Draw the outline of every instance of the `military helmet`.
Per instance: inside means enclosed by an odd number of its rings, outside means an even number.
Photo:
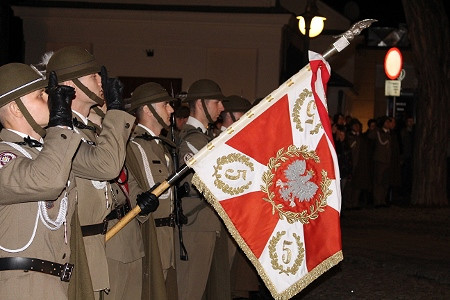
[[[223,101],[224,111],[227,112],[247,112],[252,106],[249,100],[237,95],[233,95],[226,97]]]
[[[136,88],[132,94],[131,98],[127,100],[130,104],[128,111],[132,112],[141,106],[154,103],[169,101],[175,100],[175,98],[171,97],[166,90],[160,84],[151,82],[140,85]]]
[[[48,83],[44,75],[31,66],[20,63],[10,63],[0,67],[0,107],[1,107],[14,100],[20,97],[42,88],[46,87]]]
[[[187,102],[194,101],[198,99],[213,99],[222,100],[226,97],[222,93],[220,86],[215,82],[211,80],[207,79],[200,79],[191,84],[187,92],[187,97],[183,100]]]
[[[74,79],[91,74],[100,72],[100,66],[97,62],[94,56],[86,50],[79,47],[73,46],[69,46],[71,47],[66,47],[59,50],[54,53],[49,60],[46,68],[46,72],[49,73],[52,71],[55,71],[58,77],[58,81],[61,82]]]

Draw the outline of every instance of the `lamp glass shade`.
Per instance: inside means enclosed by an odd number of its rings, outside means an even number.
[[[312,38],[318,36],[322,31],[324,27],[324,22],[327,18],[316,16],[312,18],[311,23],[309,34],[309,37]],[[299,19],[299,28],[300,32],[304,35],[306,35],[305,22],[305,18],[304,20],[303,16],[298,16],[297,19]]]

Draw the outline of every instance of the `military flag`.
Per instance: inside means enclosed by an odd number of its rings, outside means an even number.
[[[339,216],[341,204],[339,172],[327,109],[326,94],[326,85],[330,75],[330,65],[318,54],[310,52],[310,63],[249,111],[240,119],[191,158],[186,164],[195,170],[193,182],[221,217],[233,237],[256,268],[259,274],[275,299],[285,299],[290,298],[343,259]]]

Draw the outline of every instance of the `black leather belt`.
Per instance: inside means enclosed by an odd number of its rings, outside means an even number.
[[[105,220],[104,222],[96,224],[88,225],[81,226],[81,229],[83,237],[88,236],[96,235],[101,234],[103,235],[106,234],[108,226],[108,221]]]
[[[116,219],[120,219],[128,213],[131,209],[129,205],[127,204],[122,204],[124,205],[120,205],[115,208],[107,215],[102,223],[81,226],[82,235],[85,236],[89,236],[101,234],[103,235],[106,234],[108,227],[108,221]]]
[[[13,270],[35,271],[59,277],[61,281],[68,282],[71,277],[74,265],[69,263],[61,264],[44,260],[34,258],[14,257],[4,257],[0,259],[0,271]]]
[[[168,226],[169,227],[175,227],[175,220],[173,216],[168,216],[170,217],[162,218],[158,218],[154,220],[155,222],[155,226],[158,227]]]

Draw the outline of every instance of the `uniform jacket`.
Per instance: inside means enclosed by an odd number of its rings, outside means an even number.
[[[128,154],[130,170],[134,175],[140,188],[144,191],[148,190],[156,183],[161,183],[169,177],[173,171],[172,161],[168,152],[162,142],[155,139],[149,140],[141,137],[145,135],[151,136],[151,133],[141,126],[136,126],[135,130],[128,146]],[[156,227],[158,242],[162,263],[162,269],[168,269],[174,266],[174,231],[173,227],[164,226],[162,227]],[[161,218],[167,218],[173,211],[173,199],[172,188],[159,197],[159,206],[157,210],[152,213],[154,219]],[[149,170],[148,178],[145,169],[145,164],[148,164]],[[135,163],[131,166],[131,157],[136,158]]]
[[[140,227],[138,220],[135,218],[130,222],[116,234],[106,243],[106,255],[107,257],[123,263],[129,263],[141,259],[144,255],[144,247]],[[127,199],[124,193],[118,183],[111,183],[111,187],[113,192],[113,208],[127,203]],[[127,194],[129,200],[132,208],[136,206],[136,200],[131,195]],[[116,219],[109,221],[108,226],[109,230],[119,221]],[[120,274],[110,274],[112,277]]]
[[[135,118],[124,111],[112,110],[107,112],[102,124],[102,133],[96,133],[89,129],[75,129],[82,134],[83,140],[73,162],[73,172],[75,176],[76,190],[71,196],[78,200],[78,213],[81,226],[101,223],[111,210],[113,201],[110,184],[106,181],[117,178],[124,163],[127,142]],[[109,288],[109,277],[105,249],[105,235],[95,235],[83,237],[93,286],[95,291]],[[77,115],[73,114],[78,121],[83,122]],[[92,122],[88,122],[89,126],[96,127]]]
[[[213,231],[220,232],[221,228],[221,224],[218,217],[211,206],[204,199],[198,192],[195,187],[191,185],[190,196],[182,199],[184,213],[188,218],[188,224],[184,228],[185,231]],[[179,150],[179,158],[180,162],[186,162],[197,151],[206,146],[211,139],[199,129],[196,128],[189,124],[185,124],[181,131],[179,136],[181,142]],[[190,183],[193,175],[192,173],[186,176],[182,183],[186,181]]]
[[[143,258],[142,291],[142,299],[160,299],[162,300],[167,299],[167,294],[162,267],[161,258],[153,215],[149,214],[147,217],[141,216],[136,217],[142,222],[141,226],[142,236],[144,243],[145,257]],[[127,154],[126,163],[129,173],[129,181],[130,195],[135,198],[139,194],[150,189],[149,183],[145,176],[145,172],[139,163],[141,155],[136,145],[129,141],[127,148]],[[131,145],[134,145],[139,155],[136,156]],[[137,135],[133,134],[131,140]],[[136,126],[135,130],[140,127]]]
[[[69,176],[73,157],[80,143],[80,136],[71,130],[53,127],[47,130],[43,148],[39,151],[26,145],[21,146],[33,159],[28,159],[24,154],[5,143],[0,143],[0,245],[11,250],[22,248],[32,239],[31,244],[24,250],[13,253],[0,249],[0,257],[20,257],[37,258],[63,264],[69,262],[70,252],[69,244],[70,234],[70,224],[75,204],[69,200],[66,215],[66,226],[62,225],[58,230],[51,230],[45,226],[41,219],[37,220],[38,206],[37,201],[47,201],[45,207],[50,219],[55,220],[60,209],[60,205]],[[59,277],[31,271],[27,272],[17,271],[0,271],[0,294],[2,299],[17,299],[21,297],[29,299],[67,299],[68,283],[61,281]],[[11,131],[4,129],[0,132],[0,139],[7,142],[23,142],[23,138]],[[31,238],[37,221],[36,235]]]

